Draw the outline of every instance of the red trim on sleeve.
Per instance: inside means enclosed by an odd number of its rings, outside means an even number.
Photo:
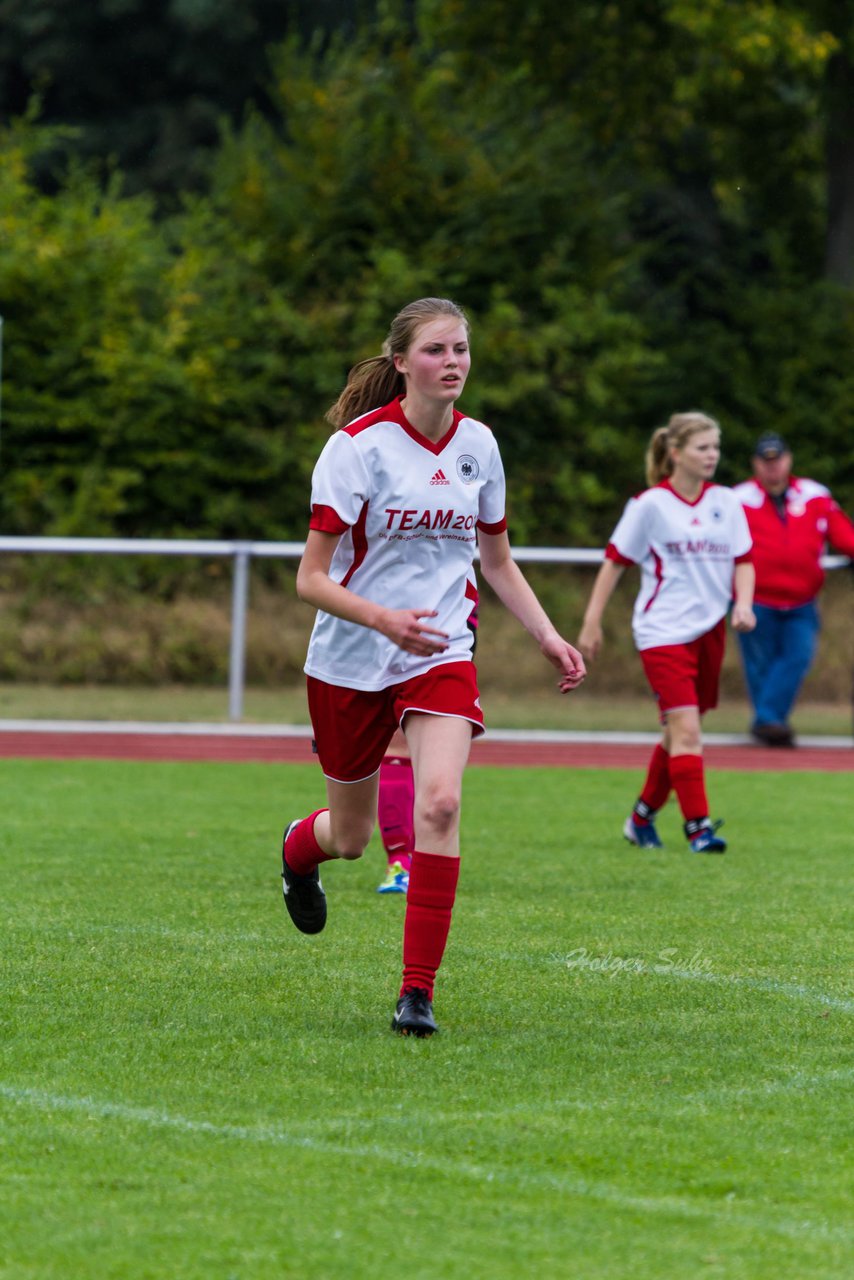
[[[346,532],[350,526],[345,523],[334,509],[328,506],[316,503],[312,508],[309,524],[309,528],[313,530],[340,535]]]
[[[753,558],[752,549],[742,555],[735,557],[735,564],[748,563],[753,563]]]
[[[605,551],[605,558],[611,560],[616,563],[625,566],[630,566],[637,563],[621,554],[613,543],[609,542]]]
[[[476,526],[478,530],[490,535],[497,535],[507,531],[507,521],[505,516],[500,521],[493,523],[488,523],[478,520]]]

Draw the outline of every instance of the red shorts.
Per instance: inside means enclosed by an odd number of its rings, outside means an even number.
[[[421,675],[378,691],[361,691],[330,684],[307,676],[308,703],[317,753],[325,776],[335,781],[356,782],[366,779],[377,771],[393,735],[409,711],[466,719],[472,723],[474,737],[484,732],[474,662],[463,661],[439,665]]]
[[[716,626],[702,636],[689,643],[654,647],[641,651],[640,655],[648,681],[657,699],[662,717],[669,711],[684,707],[698,707],[700,714],[717,706],[720,674],[723,660],[726,636],[725,619],[722,618]]]

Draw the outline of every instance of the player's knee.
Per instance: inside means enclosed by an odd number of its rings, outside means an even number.
[[[458,824],[460,811],[460,795],[457,789],[437,789],[426,796],[419,806],[419,812],[424,822],[435,832],[445,834],[453,831]]]
[[[699,728],[695,730],[684,730],[674,736],[671,749],[674,754],[687,754],[696,755],[702,753],[702,737]]]
[[[356,860],[362,856],[370,840],[374,826],[373,825],[352,826],[344,830],[332,832],[336,855],[343,860]]]
[[[343,860],[357,860],[364,854],[364,847],[357,849],[350,845],[342,847],[339,853],[339,857]]]
[[[350,839],[340,841],[337,847],[338,856],[343,860],[357,860],[362,856],[367,845],[367,841],[362,842]]]

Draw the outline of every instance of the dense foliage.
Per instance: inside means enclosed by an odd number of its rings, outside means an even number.
[[[163,193],[129,153],[127,173],[93,165],[92,123],[76,134],[46,120],[37,103],[0,133],[0,310],[4,318],[0,515],[4,532],[294,538],[304,535],[310,469],[327,431],[322,416],[355,359],[377,351],[392,313],[413,296],[442,292],[464,303],[473,321],[474,367],[463,404],[499,434],[510,477],[512,529],[516,542],[599,544],[642,475],[642,450],[650,430],[677,408],[700,407],[720,417],[725,436],[724,480],[742,476],[755,434],[772,426],[791,438],[798,466],[826,482],[854,510],[854,305],[845,246],[846,197],[838,163],[838,79],[852,64],[853,4],[646,0],[607,6],[532,0],[523,12],[508,0],[472,7],[453,0],[359,6],[359,29],[339,38],[342,5],[325,5],[331,30],[307,40],[304,4],[257,74],[263,95],[240,79],[247,109],[235,112],[233,82],[221,102],[217,145],[186,150],[184,191]],[[257,47],[259,30],[228,25],[277,6],[188,3],[161,7],[171,21],[201,22],[219,58],[238,29]],[[137,0],[106,6],[143,26]],[[115,112],[136,112],[115,84]]]

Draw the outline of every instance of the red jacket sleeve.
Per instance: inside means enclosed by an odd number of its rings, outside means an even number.
[[[827,539],[832,548],[839,553],[854,558],[854,524],[842,510],[835,501],[831,501],[828,513],[828,520]]]

